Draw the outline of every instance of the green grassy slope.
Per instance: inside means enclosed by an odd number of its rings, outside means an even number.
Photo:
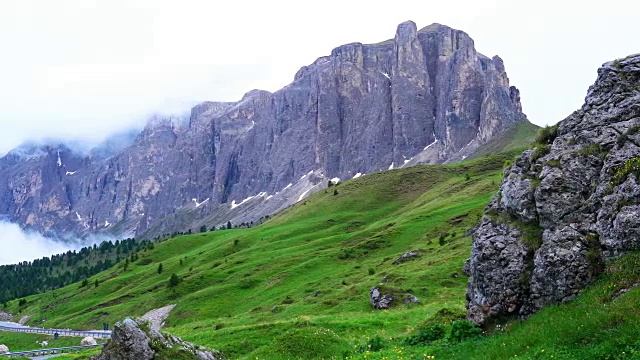
[[[283,332],[306,325],[330,329],[350,344],[365,336],[401,337],[412,332],[412,328],[444,306],[463,310],[466,278],[460,271],[470,251],[470,238],[464,234],[480,217],[484,207],[497,188],[503,163],[515,154],[488,157],[461,164],[417,167],[373,174],[332,187],[285,211],[259,227],[205,233],[171,239],[139,254],[141,259],[124,270],[122,264],[97,276],[101,285],[81,288],[77,284],[54,291],[29,297],[26,305],[17,309],[17,302],[10,303],[8,311],[31,314],[36,319],[47,318],[48,327],[99,328],[103,321],[112,323],[128,316],[139,316],[149,310],[173,303],[177,305],[167,322],[167,330],[190,341],[216,348],[235,358],[262,352]],[[380,284],[385,287],[412,293],[422,300],[420,305],[400,305],[389,311],[374,311],[369,304],[369,289]],[[420,250],[421,258],[398,265],[392,262],[409,250]],[[172,272],[180,277],[181,283],[171,289],[167,284]],[[160,262],[164,265],[161,275],[156,272]]]
[[[487,143],[479,147],[471,158],[477,158],[488,155],[510,150],[526,148],[533,142],[541,127],[527,121],[523,121],[515,124],[503,132]]]
[[[598,281],[584,291],[572,302],[547,307],[523,322],[514,321],[496,329],[488,329],[493,335],[459,343],[442,343],[446,346],[403,347],[404,356],[397,357],[398,345],[391,344],[385,349],[368,355],[367,359],[394,359],[398,358],[419,359],[431,356],[436,359],[472,359],[483,360],[506,359],[553,359],[572,360],[595,359],[640,359],[640,281],[640,252],[635,252],[624,256],[612,262]]]

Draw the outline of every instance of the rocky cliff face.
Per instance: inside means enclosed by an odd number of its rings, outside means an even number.
[[[583,107],[553,128],[546,129],[535,148],[524,152],[504,173],[505,177],[499,191],[486,210],[486,215],[474,234],[472,255],[468,268],[471,276],[467,293],[469,319],[480,324],[502,317],[529,315],[547,304],[571,300],[601,271],[603,262],[612,257],[640,247],[640,54],[604,64],[598,72],[598,79],[589,90]]]
[[[420,163],[438,163],[462,160],[510,126],[527,120],[521,111],[518,89],[510,86],[502,61],[499,57],[488,58],[476,52],[473,41],[466,33],[436,23],[418,31],[413,21],[399,25],[394,39],[371,45],[355,43],[337,47],[332,53],[299,70],[291,84],[274,93],[252,90],[236,103],[207,102],[194,107],[187,125],[168,119],[152,121],[129,147],[108,158],[76,155],[64,146],[43,147],[28,160],[12,153],[0,161],[0,212],[13,221],[45,233],[68,234],[86,234],[104,231],[119,235],[149,236],[226,223],[248,222],[286,207],[319,189],[331,178],[349,179],[362,174]]]

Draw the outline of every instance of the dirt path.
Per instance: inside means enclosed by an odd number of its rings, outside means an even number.
[[[151,322],[150,329],[158,331],[163,327],[165,321],[176,304],[172,304],[164,307],[152,310],[143,315],[141,319]]]

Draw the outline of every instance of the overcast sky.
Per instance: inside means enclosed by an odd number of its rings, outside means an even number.
[[[336,46],[351,42],[373,43],[393,37],[397,24],[409,19],[415,21],[419,28],[437,22],[465,31],[474,39],[477,50],[488,56],[501,55],[512,84],[520,88],[524,111],[532,122],[543,125],[558,122],[581,105],[588,87],[595,79],[597,69],[603,62],[638,52],[640,35],[637,19],[640,7],[635,1],[536,1],[528,2],[503,0],[465,1],[333,1],[246,1],[80,0],[1,0],[0,8],[0,154],[28,139],[59,137],[99,140],[109,133],[139,124],[152,112],[181,113],[197,102],[207,100],[237,100],[250,89],[259,88],[274,91],[290,82],[298,69],[329,53]]]
[[[527,2],[508,0],[375,1],[327,0],[308,2],[299,1],[89,0],[0,0],[0,155],[27,140],[62,138],[97,142],[114,132],[141,125],[151,113],[186,113],[194,103],[207,100],[237,101],[247,91],[256,88],[274,91],[289,83],[298,69],[342,44],[353,42],[374,43],[393,37],[398,23],[414,20],[419,28],[438,22],[467,32],[475,41],[477,50],[488,56],[501,55],[512,83],[520,89],[524,111],[535,124],[554,124],[581,106],[588,87],[595,80],[597,68],[604,62],[639,51],[640,27],[636,25],[640,6],[631,0],[587,1],[542,0]],[[69,248],[35,234],[24,233],[15,225],[0,222],[0,264],[30,259]]]

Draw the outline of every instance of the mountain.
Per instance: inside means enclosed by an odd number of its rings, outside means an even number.
[[[480,325],[515,316],[527,316],[549,304],[566,302],[576,297],[604,268],[611,259],[640,247],[640,105],[640,55],[633,55],[626,58],[606,63],[599,69],[596,83],[590,87],[583,106],[556,126],[542,130],[533,149],[525,151],[507,170],[499,191],[487,208],[485,216],[473,235],[473,248],[468,270],[471,276],[467,294],[469,318]],[[639,284],[630,283],[625,292]]]
[[[236,103],[206,102],[193,108],[188,122],[172,119],[153,119],[129,146],[108,156],[77,154],[65,145],[39,147],[26,156],[19,152],[12,152],[0,160],[0,213],[11,221],[46,234],[81,235],[103,232],[122,237],[134,236],[144,238],[226,224],[250,224],[287,207],[327,186],[328,179],[347,179],[382,170],[424,163],[448,163],[466,159],[513,128],[534,129],[521,110],[519,91],[510,85],[501,58],[487,58],[475,50],[473,40],[465,33],[436,23],[418,31],[413,21],[399,25],[394,39],[371,45],[356,43],[341,46],[298,71],[292,83],[275,93],[253,89]]]

